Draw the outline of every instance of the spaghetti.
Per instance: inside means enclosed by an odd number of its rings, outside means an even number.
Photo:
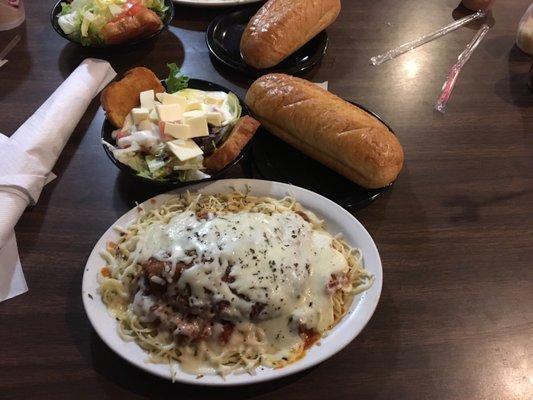
[[[344,316],[355,295],[369,288],[374,278],[362,267],[362,252],[351,247],[340,237],[333,237],[324,230],[323,222],[289,196],[279,199],[252,196],[246,192],[235,191],[229,194],[185,194],[173,197],[161,206],[148,211],[141,210],[139,218],[126,228],[117,228],[121,236],[117,243],[109,243],[102,256],[107,263],[99,275],[101,298],[118,322],[119,333],[124,340],[134,341],[148,353],[152,362],[178,364],[185,371],[197,374],[253,373],[260,365],[277,368],[282,367],[303,357],[307,349]]]

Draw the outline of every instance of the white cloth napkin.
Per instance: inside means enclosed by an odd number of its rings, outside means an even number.
[[[14,233],[14,228],[25,208],[36,203],[45,184],[56,177],[50,172],[71,134],[94,97],[117,75],[108,62],[96,59],[85,59],[65,81],[25,123],[9,138],[0,133],[0,301],[25,292],[27,288],[21,269]]]

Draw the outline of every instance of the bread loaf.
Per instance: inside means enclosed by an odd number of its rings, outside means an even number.
[[[282,74],[269,74],[260,78],[252,84],[246,96],[246,102],[253,114],[267,130],[281,139],[356,183],[367,188],[378,188],[386,186],[395,180],[403,166],[403,150],[395,135],[381,122],[374,116],[306,80]]]
[[[245,62],[254,68],[261,69],[273,67],[292,54],[336,20],[341,8],[340,0],[269,0],[249,22],[242,36],[240,47],[242,56]]]

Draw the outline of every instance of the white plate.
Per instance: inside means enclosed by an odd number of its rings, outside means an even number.
[[[180,5],[185,5],[195,7],[225,7],[255,3],[263,2],[265,0],[173,0],[174,3]]]
[[[144,209],[151,209],[160,205],[174,194],[188,190],[209,193],[230,192],[232,187],[243,188],[248,184],[252,194],[280,198],[288,194],[292,195],[306,208],[312,211],[325,220],[327,230],[333,234],[341,232],[344,238],[349,244],[362,250],[365,268],[376,278],[370,289],[355,298],[349,312],[321,341],[321,346],[313,346],[302,359],[281,369],[258,368],[256,375],[243,374],[229,375],[224,379],[218,376],[205,376],[199,379],[195,376],[175,368],[175,380],[192,384],[205,385],[238,385],[255,383],[275,379],[298,372],[313,366],[332,356],[346,346],[359,334],[371,317],[378,303],[382,286],[382,268],[379,253],[370,235],[360,223],[347,211],[335,203],[311,191],[284,183],[247,179],[228,179],[179,189],[156,197],[143,203]],[[147,362],[147,355],[136,343],[123,341],[118,335],[116,321],[108,312],[98,293],[97,274],[105,263],[99,253],[105,248],[107,241],[117,241],[118,235],[111,226],[97,243],[88,259],[82,282],[82,296],[85,309],[90,321],[97,333],[106,344],[120,356],[134,365],[150,373],[170,380],[172,376],[169,366]],[[117,220],[113,225],[125,226],[137,218],[139,212],[135,207]]]

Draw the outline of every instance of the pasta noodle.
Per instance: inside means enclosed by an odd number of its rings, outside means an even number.
[[[107,265],[98,276],[101,298],[118,322],[119,335],[125,340],[134,341],[148,353],[151,362],[178,364],[186,371],[198,374],[213,373],[224,375],[231,373],[253,372],[260,365],[278,368],[304,357],[306,349],[342,319],[356,294],[369,288],[374,278],[363,268],[361,251],[351,247],[340,237],[334,238],[323,229],[323,222],[289,196],[279,199],[252,196],[248,193],[235,190],[231,193],[207,195],[188,193],[173,197],[161,206],[148,211],[141,209],[138,219],[125,228],[117,228],[120,238],[117,243],[110,243],[101,254]],[[238,267],[229,262],[221,273],[223,261],[206,260],[206,256],[201,260],[210,267],[201,274],[190,267],[200,256],[193,252],[192,259],[174,283],[169,277],[176,276],[177,261],[165,262],[165,274],[147,275],[146,268],[154,259],[152,245],[157,250],[159,245],[158,232],[166,232],[164,238],[176,229],[181,240],[188,230],[201,238],[200,232],[220,234],[215,228],[220,227],[224,236],[226,231],[240,232],[256,230],[261,231],[263,225],[269,228],[262,232],[266,242],[262,247],[246,249],[251,258]],[[186,329],[189,325],[172,322],[176,316],[170,311],[175,305],[164,304],[165,295],[158,297],[151,291],[150,286],[176,291],[183,290],[185,279],[190,296],[185,307],[193,307],[194,301],[201,305],[198,310],[205,310],[205,298],[214,299],[217,294],[210,293],[205,297],[192,295],[201,280],[205,293],[225,289],[226,297],[214,306],[235,301],[235,306],[224,308],[231,322],[223,321],[215,314],[215,319],[219,324],[211,322],[207,331],[225,340],[212,340],[206,336],[192,337]],[[264,255],[277,251],[278,242],[290,249],[310,240],[314,243],[329,243],[331,248],[324,247],[328,259],[334,258],[329,268],[337,268],[334,275],[310,262],[303,268],[296,262],[290,271],[275,266],[275,258],[268,262],[273,272],[267,278],[265,265],[256,260],[255,279],[242,272],[258,257],[250,255],[264,248]],[[300,294],[280,287],[274,300],[272,295],[274,289],[265,285],[263,294],[256,287],[263,278],[288,285],[304,285],[312,295],[306,309],[299,303],[291,304],[287,309],[296,309],[287,322],[282,304],[300,298]],[[265,233],[278,223],[290,227],[298,228],[298,232],[279,232],[276,240]],[[314,247],[307,248],[302,244],[301,248],[317,260],[322,260]],[[252,300],[251,296],[270,296],[270,300]],[[156,309],[161,310],[157,319],[150,313]],[[214,240],[206,241],[205,246],[215,246]],[[192,230],[191,221],[198,225],[197,231]],[[315,281],[320,287],[312,293]],[[179,260],[187,260],[189,251]],[[298,325],[293,325],[292,319],[298,319]],[[229,325],[231,329],[229,336],[225,333]],[[343,266],[342,274],[338,274],[339,266]],[[160,257],[170,257],[170,251]],[[321,273],[328,278],[322,281]],[[332,312],[331,320],[325,317]],[[146,312],[140,305],[147,305]],[[274,329],[278,332],[273,340]],[[221,280],[215,277],[220,272]]]

